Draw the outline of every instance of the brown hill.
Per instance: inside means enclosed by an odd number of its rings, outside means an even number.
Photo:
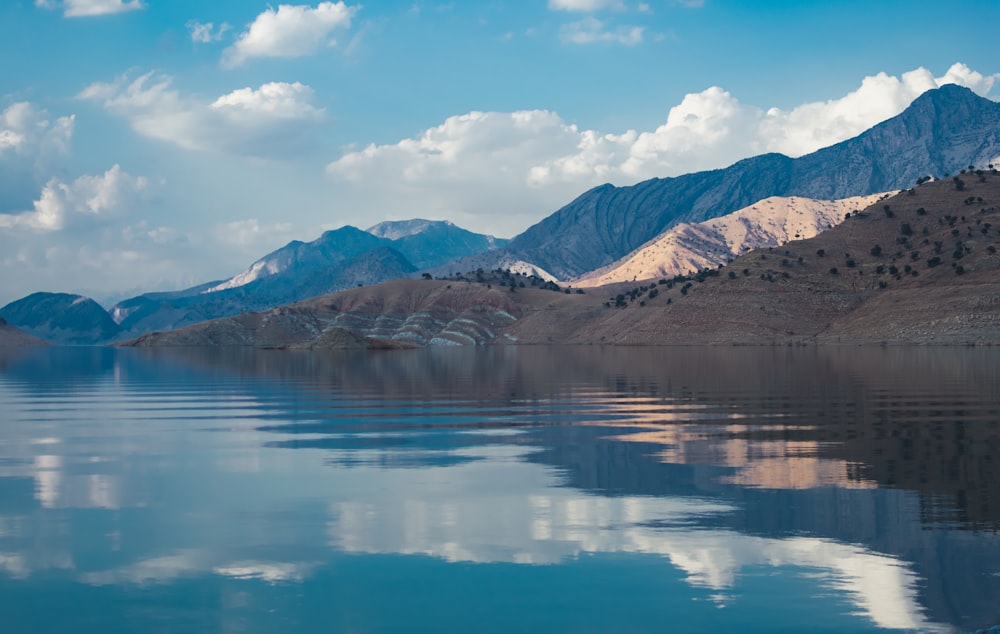
[[[595,287],[615,283],[662,278],[688,274],[727,263],[735,257],[755,249],[780,246],[792,240],[811,238],[843,221],[846,213],[865,208],[898,192],[892,192],[834,200],[819,200],[803,197],[770,197],[724,216],[698,223],[680,223],[618,261],[571,281],[575,287]]]
[[[0,348],[30,346],[46,346],[51,344],[47,342],[27,334],[11,326],[2,318],[0,318]]]
[[[590,289],[583,295],[568,289],[557,292],[530,287],[536,279],[505,273],[503,279],[461,280],[400,280],[325,296],[270,311],[213,321],[176,331],[146,335],[130,345],[155,346],[165,345],[352,348],[503,343],[603,343],[629,345],[873,343],[926,344],[1000,344],[1000,174],[964,173],[958,177],[924,184],[871,206],[817,237],[742,255],[729,265],[690,276]]]
[[[596,297],[569,295],[530,287],[525,276],[504,274],[507,282],[520,280],[524,287],[515,286],[515,291],[498,283],[460,280],[399,280],[324,296],[269,311],[216,320],[173,331],[150,333],[123,345],[150,346],[232,346],[334,348],[338,349],[363,347],[386,348],[431,345],[481,345],[499,340],[517,341],[503,336],[504,329],[521,318],[539,311],[573,315],[577,307],[588,305],[595,316],[603,311],[602,301]]]
[[[551,331],[565,332],[565,341],[628,344],[744,343],[748,344],[837,343],[1000,344],[1000,175],[994,173],[964,173],[957,178],[928,183],[876,204],[814,238],[744,255],[728,266],[682,280],[632,287],[632,294],[624,293],[626,308],[615,309],[582,329],[568,333],[557,325],[523,319],[507,330],[524,341],[544,341]]]

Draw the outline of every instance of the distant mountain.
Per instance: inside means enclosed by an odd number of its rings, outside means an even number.
[[[120,302],[111,311],[128,337],[156,330],[169,330],[204,321],[251,311],[259,311],[344,289],[410,276],[417,270],[505,245],[506,241],[471,232],[444,221],[413,220],[381,223],[367,231],[348,226],[325,232],[313,242],[293,241],[258,260],[245,270],[229,279],[176,292],[146,294]]]
[[[843,221],[846,215],[869,206],[895,192],[835,200],[819,200],[801,197],[770,197],[733,213],[699,223],[680,223],[618,261],[571,281],[573,286],[586,288],[615,283],[675,277],[707,269],[714,269],[751,250],[784,245],[791,241],[811,238]]]
[[[459,227],[448,221],[417,220],[383,222],[367,229],[370,234],[393,241],[392,247],[401,253],[418,269],[423,270],[439,266],[451,261],[492,251],[505,247],[510,241],[487,235],[474,233]]]
[[[267,278],[275,277],[292,278],[313,273],[318,270],[330,268],[366,251],[386,244],[385,240],[351,226],[345,226],[338,229],[325,232],[316,240],[306,243],[296,240],[254,262],[249,268],[226,281],[203,292],[207,293],[221,291],[239,287]]]
[[[876,126],[854,138],[796,159],[778,154],[767,154],[743,160],[727,168],[669,178],[648,180],[629,187],[597,186],[513,239],[508,249],[515,257],[539,265],[561,279],[570,279],[612,263],[680,222],[699,222],[732,212],[771,196],[801,196],[820,199],[838,199],[912,187],[920,176],[952,174],[971,165],[982,167],[1000,161],[1000,104],[952,84],[922,94],[903,113]]]
[[[121,330],[105,309],[91,299],[79,295],[38,292],[11,303],[0,309],[0,315],[11,325],[31,335],[53,343],[64,344],[89,344],[99,341],[110,340],[119,334]]]

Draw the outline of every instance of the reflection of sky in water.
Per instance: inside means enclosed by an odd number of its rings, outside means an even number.
[[[19,582],[55,572],[94,587],[166,585],[205,576],[271,584],[307,584],[328,567],[334,554],[425,556],[454,563],[562,566],[586,556],[617,554],[654,556],[678,570],[688,587],[702,591],[720,608],[737,610],[764,569],[814,587],[817,605],[846,600],[853,611],[881,629],[945,630],[930,621],[922,602],[926,584],[909,564],[860,544],[843,543],[828,536],[795,535],[786,537],[748,534],[719,524],[738,509],[731,501],[705,496],[602,495],[567,486],[563,469],[527,460],[543,449],[528,428],[461,428],[371,430],[379,416],[343,433],[320,433],[309,426],[321,421],[315,394],[297,393],[294,383],[244,385],[237,381],[178,381],[161,392],[148,384],[131,385],[128,371],[115,364],[114,379],[42,397],[0,377],[0,399],[5,405],[0,449],[0,574]],[[841,479],[845,463],[815,458],[817,447],[796,441],[769,445],[743,439],[700,446],[707,432],[696,425],[708,407],[686,405],[665,415],[660,404],[629,398],[616,411],[611,393],[602,393],[600,403],[580,404],[591,424],[609,428],[603,442],[641,442],[653,447],[649,459],[681,464],[703,460],[735,470],[718,482],[730,486],[798,488],[835,485],[871,488],[870,481]],[[412,402],[390,410],[408,421],[420,413],[420,403]],[[631,411],[638,433],[623,432],[619,425]],[[252,390],[294,390],[277,401],[272,393],[257,398]],[[332,405],[357,414],[365,405],[340,401]],[[288,414],[298,400],[309,413],[300,420]],[[306,429],[286,434],[281,426],[298,424]],[[556,398],[532,409],[559,408]],[[475,410],[475,401],[464,401],[457,411]],[[695,426],[663,429],[685,419]],[[490,421],[503,422],[490,403]],[[730,411],[719,417],[730,421],[742,414]]]

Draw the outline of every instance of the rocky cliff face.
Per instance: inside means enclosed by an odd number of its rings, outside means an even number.
[[[591,190],[515,238],[508,248],[516,257],[533,262],[562,279],[570,279],[610,264],[680,222],[698,222],[724,215],[771,196],[801,196],[823,199],[837,199],[911,187],[919,176],[953,174],[971,165],[985,167],[1000,155],[1000,105],[959,86],[948,85],[921,95],[904,113],[878,125],[855,138],[796,159],[773,153],[743,160],[727,168],[666,179],[654,179],[628,187],[601,186]]]

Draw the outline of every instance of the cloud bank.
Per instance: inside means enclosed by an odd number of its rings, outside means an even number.
[[[85,219],[104,219],[124,213],[137,202],[137,198],[148,186],[147,178],[130,176],[116,164],[102,175],[84,175],[69,183],[64,183],[53,177],[45,186],[38,200],[34,201],[33,210],[14,214],[0,214],[0,229],[25,228],[41,231],[56,231],[78,224]]]
[[[46,111],[29,102],[16,102],[0,112],[0,212],[8,212],[20,209],[36,195],[39,187],[57,171],[70,151],[75,125],[75,117],[71,115],[54,118]]]
[[[189,150],[218,152],[266,158],[287,156],[299,151],[310,143],[308,132],[313,126],[324,119],[325,110],[313,105],[313,88],[300,83],[270,82],[255,88],[241,88],[210,101],[181,95],[172,85],[171,77],[148,73],[132,81],[124,77],[112,83],[93,83],[79,94],[78,98],[99,103],[108,111],[125,118],[136,132],[144,136],[165,141]]]
[[[951,83],[966,86],[983,96],[989,93],[999,76],[985,76],[957,63],[939,78],[923,67],[896,77],[883,73],[865,78],[857,89],[841,98],[805,104],[788,111],[744,104],[720,86],[689,94],[668,112],[665,122],[654,130],[610,133],[581,129],[551,111],[474,112],[450,118],[416,136],[392,144],[374,145],[348,152],[326,166],[332,178],[379,194],[388,208],[404,208],[420,213],[463,211],[472,214],[488,214],[547,213],[585,189],[604,182],[626,185],[647,179],[724,167],[738,160],[767,151],[799,156],[854,136],[903,110],[924,91]],[[511,232],[525,228],[510,226]]]

